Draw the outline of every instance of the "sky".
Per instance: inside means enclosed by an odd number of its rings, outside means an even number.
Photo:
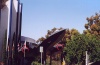
[[[100,0],[21,0],[21,3],[23,3],[23,9],[22,24],[22,36],[24,36],[32,38],[36,40],[41,37],[45,37],[45,36],[47,32],[47,30],[50,30],[55,27],[57,28],[61,28],[60,27],[67,29],[66,28],[72,29],[72,28],[76,29],[81,33],[82,33],[84,29],[85,30],[84,26],[87,22],[86,18],[92,16],[93,14],[94,16],[96,12],[99,13],[100,13]]]

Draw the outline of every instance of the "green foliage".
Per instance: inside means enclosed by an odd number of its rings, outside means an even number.
[[[66,55],[66,61],[70,64],[79,64],[84,63],[85,59],[85,51],[87,50],[90,56],[90,61],[95,62],[95,61],[99,61],[100,59],[100,40],[94,35],[89,36],[84,34],[81,34],[74,36],[71,40],[66,43],[66,48],[65,46],[64,50],[67,54]]]
[[[85,23],[85,28],[91,30],[90,32],[93,34],[98,35],[100,35],[100,14],[98,13],[96,13],[95,16],[87,17],[87,21],[88,21],[86,25]]]
[[[67,58],[65,58],[68,63],[71,64],[79,64],[77,65],[82,64],[85,62],[85,51],[88,51],[89,57],[90,62],[93,62],[100,61],[100,16],[97,12],[95,16],[91,16],[90,18],[87,18],[88,23],[86,24],[85,25],[86,30],[83,31],[83,34],[77,33],[79,32],[75,29],[69,30],[66,31],[66,35],[65,35],[67,43],[66,41],[66,47],[64,48],[64,52],[66,52],[66,56],[65,57]]]
[[[34,61],[30,64],[33,65],[40,65],[40,63],[36,61]]]
[[[88,42],[89,40],[88,45],[88,49],[90,53],[90,61],[100,61],[100,14],[98,13],[96,13],[95,16],[91,16],[90,19],[88,16],[87,21],[88,21],[86,25],[85,23],[85,28],[88,29],[84,31],[84,35],[85,34],[89,37]]]
[[[70,41],[74,36],[80,34],[78,31],[79,30],[73,29],[70,30],[68,29],[67,28],[65,36],[66,40],[66,42]]]
[[[91,38],[89,37],[90,42],[88,44],[88,49],[90,57],[90,61],[93,61],[91,62],[95,61],[94,62],[99,61],[100,61],[100,39],[96,36],[91,36]]]
[[[82,36],[85,36],[83,35],[77,35],[73,37],[73,39],[68,42],[67,42],[66,46],[64,50],[67,54],[66,55],[66,61],[72,64],[78,64],[79,62],[83,62],[85,59],[85,55],[86,45],[83,43],[86,43],[86,38]]]

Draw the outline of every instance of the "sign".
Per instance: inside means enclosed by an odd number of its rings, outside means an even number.
[[[40,46],[40,52],[43,52],[43,46]]]

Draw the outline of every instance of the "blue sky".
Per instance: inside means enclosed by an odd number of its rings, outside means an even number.
[[[72,29],[73,28],[77,29],[78,31],[82,33],[85,28],[84,29],[84,24],[87,23],[86,18],[87,17],[91,17],[89,16],[95,15],[96,12],[100,12],[100,0],[21,0],[21,1],[23,4],[23,9],[22,30],[22,36],[26,36],[32,38],[36,40],[41,37],[43,36],[44,37],[47,32],[47,30],[49,30],[55,27],[57,28],[61,28],[60,27]]]

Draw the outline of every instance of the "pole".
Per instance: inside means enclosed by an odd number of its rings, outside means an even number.
[[[50,65],[52,65],[52,51],[50,54]]]
[[[42,65],[42,51],[41,53],[41,65]]]
[[[41,65],[42,65],[42,58],[43,46],[40,46],[41,58]]]
[[[20,2],[18,0],[17,6],[17,10],[16,15],[17,13],[16,22],[16,34],[15,39],[16,37],[15,42],[15,52],[14,61],[15,65],[18,65],[18,28],[19,16],[19,10]]]
[[[11,50],[12,46],[12,42],[11,39],[12,41],[11,36],[12,33],[11,32],[12,20],[12,6],[13,0],[9,0],[10,3],[8,4],[10,5],[9,8],[8,19],[7,32],[7,36],[6,47],[6,51],[9,55],[7,58],[7,65],[12,65],[12,57],[11,59],[12,53],[12,48]],[[7,50],[8,45],[9,45],[9,53]],[[9,43],[10,44],[8,44],[8,43]]]
[[[25,48],[24,50],[24,59],[25,57]]]
[[[20,23],[19,34],[19,42],[21,42],[21,33],[22,21],[22,12],[23,4],[21,2],[20,13]]]
[[[24,65],[25,65],[25,48],[24,50]]]
[[[43,55],[44,59],[44,65],[46,65],[46,50],[44,46],[44,57]]]
[[[26,65],[25,62],[25,55],[26,43],[27,43],[25,39],[24,48],[24,65]]]
[[[86,50],[86,65],[88,65],[88,61],[89,63],[88,58],[89,58]]]

